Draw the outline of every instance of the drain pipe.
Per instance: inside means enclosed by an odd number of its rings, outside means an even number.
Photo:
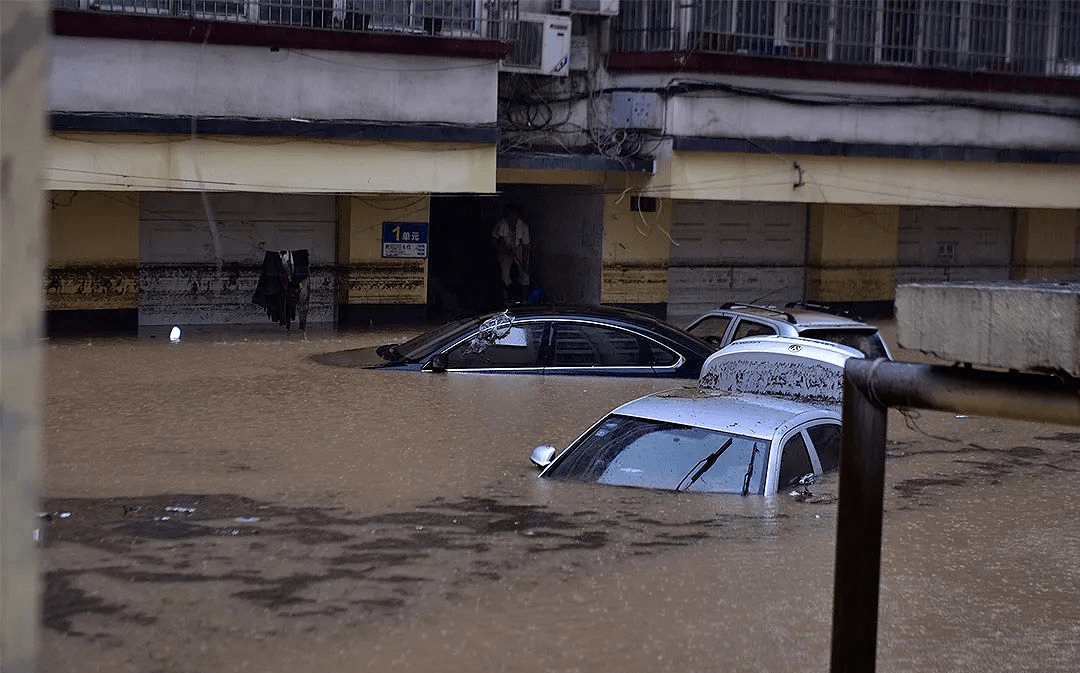
[[[842,409],[842,449],[839,476],[831,673],[871,673],[875,670],[880,573],[887,410],[896,406],[1076,426],[1080,426],[1080,390],[1075,380],[1048,375],[979,370],[960,366],[953,367],[851,358],[846,361]]]

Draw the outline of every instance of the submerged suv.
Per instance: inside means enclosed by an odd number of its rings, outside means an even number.
[[[857,349],[868,358],[892,358],[888,348],[876,327],[853,318],[828,312],[822,307],[796,303],[789,304],[783,308],[750,304],[726,303],[692,320],[685,331],[720,348],[738,340],[753,336],[768,335],[811,338],[836,343]]]

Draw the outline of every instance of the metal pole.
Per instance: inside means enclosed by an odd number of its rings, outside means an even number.
[[[831,668],[832,673],[850,672],[873,673],[875,666],[879,594],[887,410],[891,407],[906,407],[1080,426],[1080,391],[1074,379],[1043,374],[1026,374],[852,358],[845,363],[842,446],[838,492],[838,511]]]
[[[831,667],[832,673],[872,673],[875,667],[884,483],[884,468],[887,410],[875,404],[865,393],[865,386],[853,380],[852,370],[845,367],[842,411],[843,427],[838,492],[838,511]]]

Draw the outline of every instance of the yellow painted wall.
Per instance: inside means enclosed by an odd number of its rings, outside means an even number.
[[[42,172],[46,189],[145,191],[237,191],[283,193],[401,193],[405,192],[494,193],[495,187],[496,148],[495,144],[388,141],[330,140],[248,137],[86,133],[54,133],[49,139]]]
[[[339,260],[343,267],[341,282],[341,302],[348,304],[427,304],[427,291],[428,263],[426,259],[383,259],[382,254],[382,225],[384,221],[429,222],[429,199],[426,194],[407,195],[357,195],[340,197]]]
[[[1012,271],[1011,278],[1019,280],[1073,280],[1075,265],[1077,228],[1080,221],[1080,213],[1074,210],[1031,209],[1018,211],[1013,244]]]
[[[46,213],[48,268],[46,276],[46,303],[49,310],[79,309],[84,310],[138,308],[139,210],[138,194],[119,194],[104,192],[53,191],[47,194]]]
[[[677,199],[795,202],[806,203],[1012,207],[1073,209],[1080,208],[1080,166],[933,161],[929,160],[694,152],[677,152],[657,160],[657,173],[648,185],[650,190]]]
[[[886,206],[816,204],[811,206],[807,258],[806,297],[812,300],[826,302],[858,302],[891,300],[895,293],[900,207]]]
[[[601,291],[601,302],[607,304],[664,304],[668,298],[668,267],[671,241],[670,236],[673,209],[669,199],[659,198],[656,213],[631,211],[631,196],[651,196],[638,189],[628,189],[624,178],[609,183],[604,199],[604,223]]]

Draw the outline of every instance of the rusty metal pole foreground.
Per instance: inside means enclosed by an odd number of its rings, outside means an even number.
[[[871,673],[875,670],[881,552],[887,410],[891,407],[907,407],[1075,426],[1080,426],[1080,389],[1077,382],[1053,376],[851,358],[845,364],[842,447],[838,491],[838,508],[831,663],[831,673]]]

